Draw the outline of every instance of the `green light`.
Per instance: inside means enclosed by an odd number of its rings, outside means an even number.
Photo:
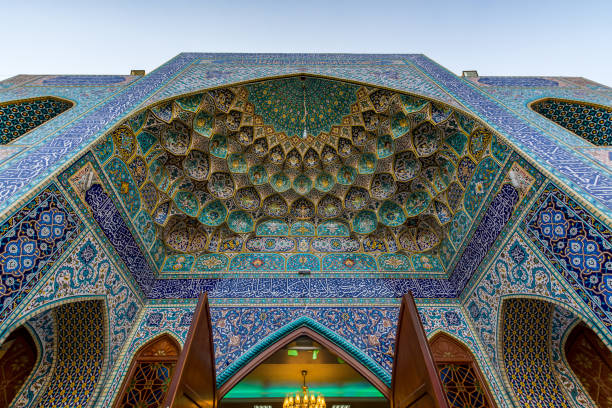
[[[247,382],[243,380],[227,393],[224,398],[249,398],[253,399],[260,398],[284,398],[287,394],[295,393],[297,387],[293,384],[267,384]],[[318,384],[312,388],[326,397],[337,398],[347,397],[348,398],[378,398],[383,396],[375,387],[367,383],[352,383],[350,384],[337,385],[329,384]]]
[[[312,359],[315,360],[317,359],[317,354],[318,356],[319,351],[320,350],[316,349],[312,351]]]
[[[288,356],[298,356],[298,350],[289,349],[288,352]]]

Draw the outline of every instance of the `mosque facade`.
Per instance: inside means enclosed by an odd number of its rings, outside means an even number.
[[[190,327],[199,295],[207,292],[210,305],[216,384],[219,390],[272,343],[301,326],[320,334],[368,370],[382,394],[391,385],[399,306],[403,294],[412,294],[451,407],[612,407],[612,88],[578,77],[484,77],[470,71],[459,77],[422,54],[234,54],[182,53],[146,75],[20,75],[0,82],[0,365],[1,407],[160,407]]]

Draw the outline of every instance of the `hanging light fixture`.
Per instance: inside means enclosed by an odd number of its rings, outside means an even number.
[[[302,370],[303,381],[302,392],[298,392],[286,396],[283,404],[283,408],[325,408],[326,406],[325,399],[321,393],[310,391],[306,383],[307,370]]]

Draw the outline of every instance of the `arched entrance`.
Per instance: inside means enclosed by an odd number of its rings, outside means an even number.
[[[163,334],[142,346],[134,357],[114,406],[123,408],[136,407],[157,407],[161,405],[166,395],[170,379],[176,365],[181,348],[175,339],[167,334]]]
[[[220,399],[253,373],[252,382],[260,386],[268,380],[271,373],[279,378],[272,365],[279,363],[286,364],[288,356],[297,357],[302,349],[302,360],[306,355],[315,361],[322,351],[327,363],[351,366],[335,367],[337,373],[344,371],[344,380],[349,378],[360,384],[364,390],[376,389],[380,394],[372,394],[373,401],[360,401],[366,406],[392,406],[396,408],[447,408],[448,404],[428,346],[427,341],[414,300],[409,293],[403,297],[399,315],[390,389],[376,376],[340,345],[342,340],[333,341],[312,328],[301,325],[286,335],[271,336],[255,346],[261,351],[251,358],[217,389],[211,321],[207,295],[203,294],[199,299],[192,322],[163,406],[178,408],[218,407]],[[269,400],[265,405],[253,405],[257,400],[250,391],[248,402],[226,400],[226,404],[237,403],[236,407],[247,406],[257,406],[274,407]],[[279,402],[284,408],[293,407],[291,403],[282,403],[282,396]],[[297,361],[294,371],[301,364],[306,364],[305,360]],[[261,365],[263,373],[258,376],[257,369]],[[298,370],[306,375],[307,371],[302,367]],[[334,404],[339,407],[351,404]]]
[[[606,402],[602,403],[596,400],[601,397],[606,401],[605,390],[600,396],[599,387],[603,391],[609,387],[606,377],[611,363],[609,350],[592,330],[588,328],[576,312],[538,298],[522,297],[503,300],[500,314],[499,351],[501,371],[514,398],[520,405],[525,407],[552,406],[580,407],[611,406]],[[593,382],[598,382],[597,387],[589,389]],[[569,332],[579,322],[577,331]],[[582,373],[584,381],[579,378]],[[564,339],[568,339],[564,346]]]
[[[0,348],[0,407],[8,407],[26,381],[35,365],[38,353],[34,340],[26,328],[22,326],[8,336]]]
[[[300,392],[302,384],[301,371],[307,371],[307,385],[310,391],[319,392],[323,395],[328,406],[337,405],[349,405],[353,407],[368,407],[377,408],[389,407],[388,397],[391,390],[369,370],[348,353],[325,337],[308,327],[300,327],[264,351],[219,388],[220,408],[239,408],[260,405],[282,406],[285,396]]]
[[[451,406],[464,406],[486,408],[491,408],[495,406],[485,379],[471,351],[458,340],[445,333],[439,332],[430,341],[430,347],[448,399]]]
[[[573,328],[568,337],[564,349],[567,361],[571,369],[594,402],[601,407],[607,407],[612,406],[612,354],[610,351],[594,332],[583,323],[580,323]]]

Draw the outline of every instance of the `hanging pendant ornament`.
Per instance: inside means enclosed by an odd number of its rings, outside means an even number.
[[[306,379],[307,371],[303,370],[301,373],[303,377],[302,393],[296,391],[295,395],[292,394],[285,397],[283,405],[283,408],[326,408],[325,400],[322,394],[316,392],[310,391],[306,383]]]

